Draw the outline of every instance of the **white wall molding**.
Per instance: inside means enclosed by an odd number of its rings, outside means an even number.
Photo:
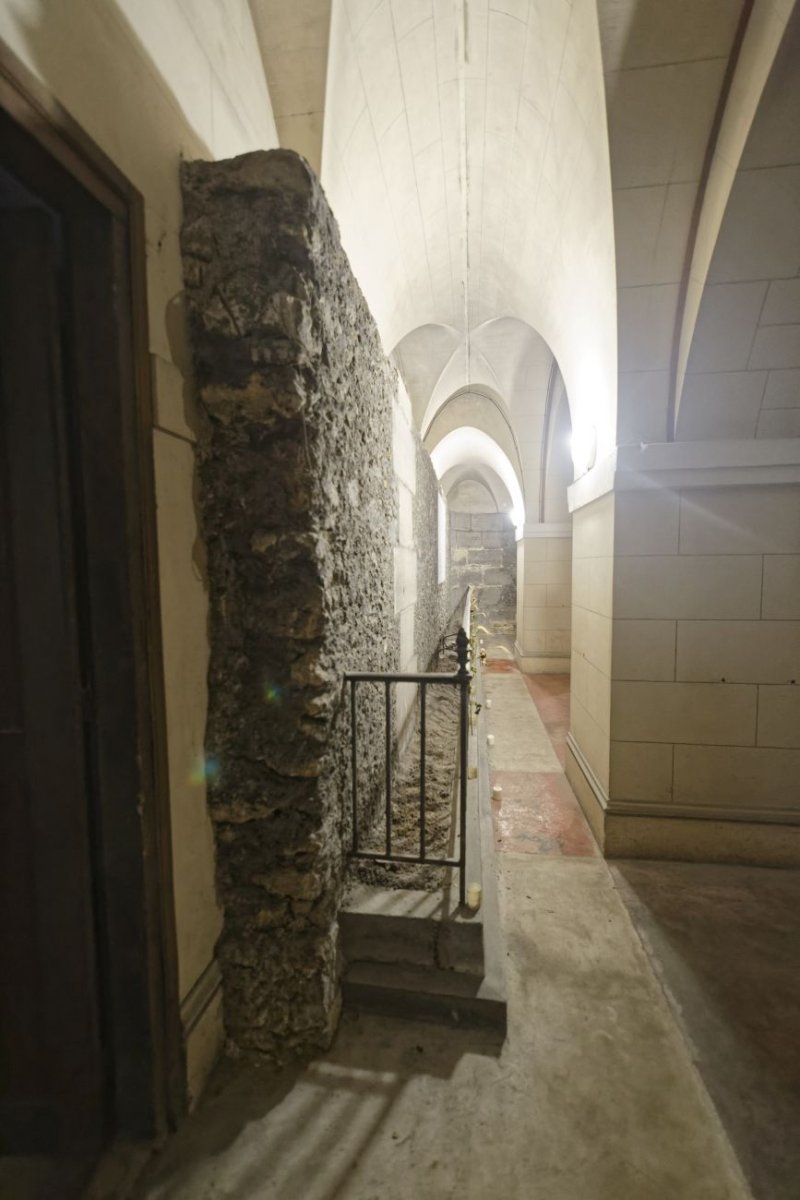
[[[645,490],[655,488],[719,487],[759,486],[800,483],[800,438],[655,443],[619,447],[573,484],[568,490],[569,510],[574,512],[611,491]]]
[[[522,533],[523,538],[572,538],[572,522],[554,523],[550,523],[533,523],[524,525]]]
[[[599,808],[606,817],[631,817],[712,820],[739,823],[800,826],[800,809],[775,806],[764,807],[754,806],[694,805],[611,799],[597,777],[571,731],[567,735],[567,745],[591,790]]]
[[[608,800],[606,807],[607,815],[618,816],[684,818],[768,824],[800,824],[800,812],[797,808],[748,806],[694,805],[616,800]]]
[[[566,737],[566,744],[581,771],[586,782],[589,786],[600,809],[604,814],[609,811],[609,798],[606,791],[575,738],[571,730],[569,730]]]

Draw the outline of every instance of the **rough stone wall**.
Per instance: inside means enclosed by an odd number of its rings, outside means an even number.
[[[478,610],[487,616],[498,631],[505,631],[504,626],[509,625],[508,632],[513,632],[516,614],[517,558],[515,535],[510,516],[504,513],[474,513],[452,512],[450,516],[451,540],[451,597],[454,604],[458,595],[469,583],[474,586]]]
[[[417,438],[416,455],[416,490],[413,509],[414,539],[417,551],[417,597],[415,613],[415,648],[420,672],[428,669],[437,651],[442,634],[447,626],[451,611],[448,576],[442,584],[438,584],[438,507],[439,489],[438,482],[429,454]]]
[[[349,669],[392,670],[398,657],[394,615],[392,530],[397,513],[392,467],[392,407],[398,381],[383,354],[375,326],[340,245],[338,230],[316,179],[306,163],[292,152],[270,150],[219,163],[190,163],[183,166],[185,283],[199,395],[207,419],[198,447],[202,524],[208,555],[211,651],[206,769],[217,850],[217,886],[226,917],[217,952],[223,972],[226,1029],[234,1046],[278,1059],[326,1045],[335,1025],[338,1002],[336,918],[340,902],[344,849],[349,843],[349,707],[344,701],[341,673]],[[383,706],[377,689],[366,689],[358,710],[364,784],[381,772]]]

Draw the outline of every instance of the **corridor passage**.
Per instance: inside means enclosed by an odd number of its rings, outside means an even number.
[[[524,675],[518,670],[506,642],[497,637],[487,639],[485,691],[492,703],[487,722],[494,743],[489,752],[492,786],[503,790],[494,803],[496,843],[499,852],[597,858],[599,850],[564,774],[564,758],[569,719],[569,675]]]
[[[199,1109],[151,1166],[138,1200],[486,1200],[792,1200],[798,1173],[792,1081],[797,1082],[797,1014],[792,998],[800,973],[796,947],[791,950],[790,915],[800,897],[796,873],[662,863],[609,866],[600,855],[561,769],[568,718],[568,678],[560,676],[523,677],[502,642],[486,637],[492,782],[503,789],[494,806],[509,1003],[509,1030],[503,1046],[486,1033],[345,1013],[332,1051],[305,1067],[276,1074],[228,1061],[219,1068]],[[753,955],[743,968],[736,944],[744,937]],[[725,907],[726,933],[720,936],[719,899]]]

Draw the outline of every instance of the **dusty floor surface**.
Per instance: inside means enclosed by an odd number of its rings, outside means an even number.
[[[304,1068],[276,1075],[228,1063],[219,1069],[200,1108],[153,1163],[138,1200],[486,1200],[797,1200],[800,1195],[798,1020],[800,944],[797,934],[799,873],[661,863],[605,864],[560,770],[567,716],[567,679],[521,677],[501,647],[491,645],[487,676],[494,780],[504,788],[495,813],[509,992],[509,1033],[503,1045],[472,1031],[346,1014],[331,1052]]]

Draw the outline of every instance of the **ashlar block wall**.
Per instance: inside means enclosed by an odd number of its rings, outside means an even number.
[[[609,853],[759,862],[794,862],[800,854],[800,485],[755,483],[749,486],[654,487],[608,493],[575,512],[575,557],[572,727],[570,776]]]
[[[490,620],[495,630],[512,632],[517,600],[517,561],[514,529],[509,514],[498,512],[469,512],[455,511],[450,514],[452,604],[455,604],[467,586],[473,586],[478,609]]]

